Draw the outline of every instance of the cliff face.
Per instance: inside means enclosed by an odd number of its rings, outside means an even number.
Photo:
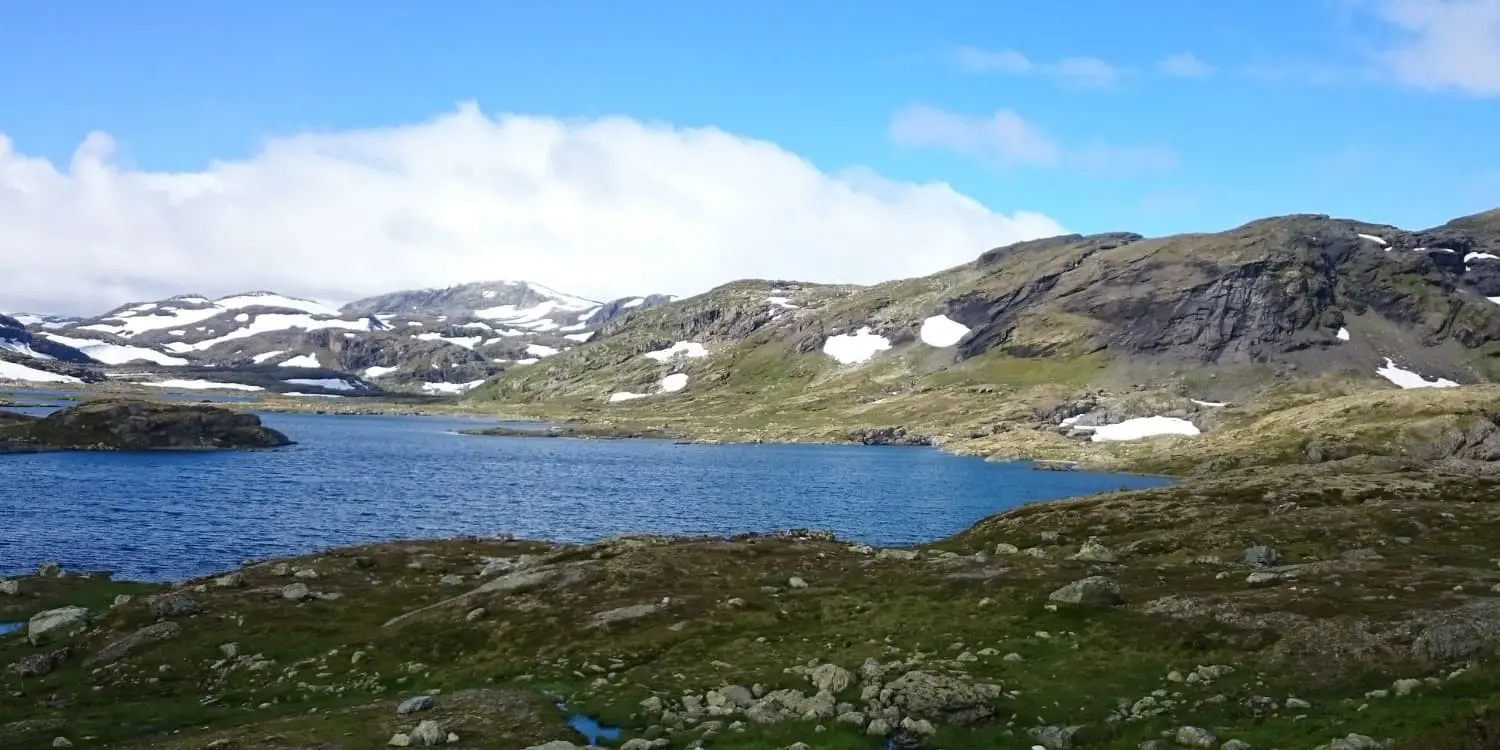
[[[793,368],[810,388],[838,366],[822,351],[829,338],[868,329],[892,350],[858,366],[873,374],[905,352],[918,358],[901,364],[916,379],[997,357],[1063,363],[1082,357],[1172,371],[1266,366],[1297,377],[1334,373],[1373,378],[1387,357],[1422,374],[1471,384],[1500,378],[1500,305],[1485,297],[1500,296],[1500,212],[1490,212],[1420,232],[1312,214],[1263,219],[1224,232],[1149,238],[1126,232],[1053,237],[983,252],[974,262],[922,278],[858,287],[757,280],[735,282],[692,298],[620,318],[590,343],[530,370],[508,372],[481,395],[525,399],[591,395],[618,383],[637,386],[666,374],[639,359],[683,341],[701,343],[712,356],[703,361],[673,360],[700,384],[742,382],[747,362],[781,374]],[[939,314],[967,330],[954,344],[936,347],[922,339],[922,325]]]

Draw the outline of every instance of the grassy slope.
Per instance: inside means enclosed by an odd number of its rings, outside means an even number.
[[[887,559],[814,538],[619,541],[578,548],[495,541],[397,543],[309,556],[292,562],[319,571],[316,580],[281,577],[267,563],[245,569],[249,587],[194,592],[205,612],[178,620],[183,634],[93,674],[79,662],[103,644],[152,620],[141,600],[107,611],[101,605],[129,585],[71,579],[24,582],[40,596],[0,601],[0,621],[62,602],[85,602],[101,614],[96,628],[74,643],[75,653],[59,672],[39,680],[0,675],[0,732],[7,748],[42,748],[59,734],[100,747],[199,748],[223,738],[236,747],[374,746],[423,718],[440,719],[462,738],[459,747],[508,748],[570,735],[541,692],[562,692],[572,705],[639,735],[662,720],[642,713],[638,701],[735,684],[808,689],[807,681],[786,668],[827,660],[855,670],[867,657],[1004,685],[995,719],[966,730],[944,728],[933,745],[953,749],[1030,747],[1021,732],[1038,724],[1081,725],[1077,748],[1129,748],[1182,724],[1205,726],[1258,747],[1308,747],[1351,732],[1404,739],[1403,748],[1478,748],[1464,739],[1475,711],[1496,709],[1500,677],[1484,659],[1500,641],[1491,629],[1474,649],[1439,663],[1418,659],[1424,614],[1494,606],[1500,577],[1489,542],[1500,529],[1494,482],[1436,475],[1346,475],[1320,470],[1248,473],[1150,491],[1027,507],[986,520],[963,534],[923,549],[918,560]],[[383,627],[390,618],[470,590],[483,557],[533,555],[526,571],[576,571],[582,579],[484,595]],[[878,748],[845,724],[798,721],[721,733],[711,748],[770,748],[801,740],[826,748]],[[1111,576],[1121,584],[1128,603],[1114,610],[1051,609],[1045,595],[1058,586],[1092,573]],[[1253,544],[1273,544],[1300,575],[1269,586],[1248,585],[1239,550]],[[1178,706],[1161,716],[1116,724],[1107,720],[1121,700],[1132,702],[1160,689]],[[1235,673],[1201,686],[1171,683],[1166,674],[1212,664],[1234,665]],[[439,689],[437,711],[405,720],[393,712],[399,698]],[[295,604],[277,597],[278,587],[297,580],[344,598]],[[1066,558],[1093,535],[1121,556],[1117,563],[1089,563]],[[261,669],[216,667],[225,642],[272,662]],[[1365,698],[1365,693],[1406,677],[1438,679],[1403,698]],[[602,628],[589,625],[597,613],[665,601],[656,611]],[[1255,709],[1257,696],[1283,703],[1289,694],[1312,702],[1311,710]],[[19,638],[0,639],[0,664],[37,651]],[[1041,549],[1045,556],[992,554],[999,542]],[[20,732],[16,722],[54,721],[45,731]],[[1449,680],[1452,669],[1473,660],[1481,665]],[[676,733],[672,747],[685,747],[696,732]],[[439,582],[446,573],[466,576],[460,585]],[[807,580],[805,590],[787,587],[792,575]]]

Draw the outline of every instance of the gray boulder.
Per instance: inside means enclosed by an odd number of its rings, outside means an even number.
[[[132,652],[145,646],[177,637],[181,632],[181,628],[174,622],[160,622],[139,629],[130,634],[112,642],[85,661],[85,666],[91,668],[108,665],[123,659]]]
[[[35,613],[30,619],[27,626],[27,638],[35,646],[68,638],[81,632],[88,627],[90,620],[89,610],[83,607],[69,606]]]
[[[1124,599],[1117,583],[1108,577],[1100,576],[1091,576],[1067,585],[1052,592],[1048,598],[1054,602],[1079,606],[1112,606],[1122,604]]]
[[[197,600],[183,593],[175,592],[148,597],[146,601],[152,616],[161,619],[194,615],[202,612],[202,606]]]
[[[984,684],[977,685],[952,677],[919,671],[911,671],[894,680],[881,690],[882,703],[899,707],[909,716],[915,719],[925,719],[938,724],[969,725],[995,714],[993,702],[1001,693],[999,686]]]

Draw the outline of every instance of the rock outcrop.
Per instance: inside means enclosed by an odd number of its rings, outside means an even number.
[[[0,452],[28,452],[54,450],[116,450],[121,451],[166,450],[255,449],[284,446],[292,443],[283,433],[261,425],[259,417],[205,404],[176,404],[123,399],[111,399],[83,403],[42,418],[13,416],[0,426]]]

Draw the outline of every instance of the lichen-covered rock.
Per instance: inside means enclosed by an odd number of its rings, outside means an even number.
[[[146,603],[153,617],[161,619],[188,616],[200,613],[202,609],[202,605],[192,597],[180,592],[174,592],[147,597]]]
[[[75,606],[69,606],[35,613],[30,619],[27,626],[27,638],[34,645],[40,645],[65,639],[77,634],[87,628],[90,622],[90,614],[87,608]]]
[[[1067,585],[1052,592],[1048,598],[1054,602],[1080,606],[1112,606],[1120,604],[1124,601],[1120,588],[1116,582],[1105,576],[1091,576]]]
[[[85,661],[85,666],[91,668],[108,665],[123,659],[131,653],[145,646],[177,637],[181,632],[181,627],[172,621],[156,623],[139,629],[124,637],[113,641]]]
[[[968,725],[995,714],[993,702],[1001,693],[999,686],[986,684],[972,684],[956,678],[922,671],[910,671],[888,684],[881,692],[882,702],[902,709],[905,714],[916,719],[926,719],[938,724]]]

